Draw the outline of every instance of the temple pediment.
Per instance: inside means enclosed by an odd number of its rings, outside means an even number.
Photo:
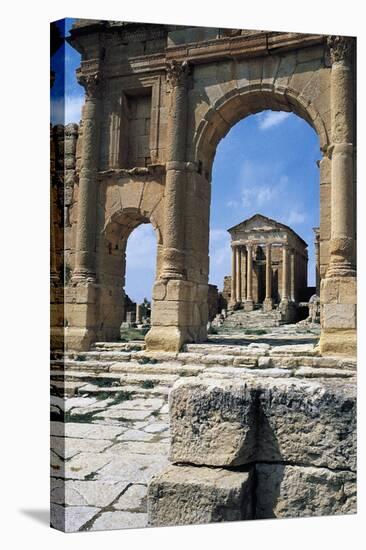
[[[272,233],[278,236],[285,233],[290,234],[307,246],[307,243],[291,228],[289,226],[260,214],[256,214],[251,217],[228,229],[228,232],[236,239],[240,234],[257,233],[267,234]]]

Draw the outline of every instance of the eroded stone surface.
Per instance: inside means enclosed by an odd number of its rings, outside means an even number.
[[[284,379],[263,378],[255,380],[209,379],[180,381],[174,387],[170,395],[171,425],[172,440],[170,457],[172,461],[217,466],[231,466],[258,461],[290,462],[344,469],[356,469],[356,425],[355,404],[356,396],[354,384],[327,381],[319,382]]]
[[[324,468],[269,464],[256,464],[256,471],[257,484],[256,489],[256,515],[258,519],[281,517],[300,517],[345,514],[356,514],[356,474],[349,471],[334,471]]]
[[[154,526],[198,524],[203,523],[249,519],[253,517],[252,487],[253,479],[251,472],[237,472],[216,468],[211,468],[188,466],[170,466],[165,470],[153,478],[148,487],[148,508],[149,524]]]

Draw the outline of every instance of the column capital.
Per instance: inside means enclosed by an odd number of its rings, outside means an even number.
[[[191,67],[188,61],[179,62],[173,59],[173,60],[167,62],[166,65],[167,80],[171,88],[174,88],[180,85],[184,85],[187,81],[187,78],[190,72]]]
[[[99,99],[101,95],[102,89],[102,83],[100,71],[98,70],[94,72],[86,73],[80,68],[76,72],[77,80],[80,85],[84,88],[87,99]]]
[[[327,37],[327,44],[330,60],[332,65],[335,63],[349,63],[351,60],[353,49],[354,39],[350,37],[343,36],[337,35],[331,35]]]

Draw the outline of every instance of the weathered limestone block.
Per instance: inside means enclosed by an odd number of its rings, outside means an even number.
[[[259,408],[257,446],[256,455],[258,461],[285,461],[304,465],[321,466],[332,468],[356,469],[356,385],[342,380],[336,381],[292,380],[258,381],[259,391]]]
[[[332,471],[325,468],[305,467],[274,464],[256,464],[256,508],[255,519],[315,516],[356,513],[356,497],[357,489],[355,473],[348,471]]]
[[[170,394],[171,442],[171,459],[173,463],[181,462],[217,466],[233,466],[247,464],[253,461],[288,462],[304,465],[356,470],[356,388],[353,382],[329,380],[325,381],[313,380],[260,378],[252,380],[206,379],[177,381]]]
[[[200,524],[213,522],[245,520],[253,518],[253,474],[251,470],[247,472],[231,471],[223,469],[188,466],[170,466],[161,473],[154,477],[149,483],[147,501],[149,524],[153,526]]]
[[[212,380],[205,380],[199,381],[192,379],[188,381],[177,381],[170,393],[169,398],[171,426],[171,444],[170,459],[173,463],[182,462],[205,465],[220,466],[226,465],[230,466],[250,463],[255,458],[255,448],[256,412],[255,408],[256,396],[255,392],[244,383]]]

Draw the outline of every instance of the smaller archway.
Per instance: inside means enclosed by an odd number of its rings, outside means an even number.
[[[130,296],[126,291],[126,267],[128,258],[131,254],[130,239],[133,247],[139,246],[141,250],[134,251],[139,258],[141,273],[141,283],[146,272],[145,268],[149,265],[150,271],[151,287],[146,298],[151,297],[151,291],[154,281],[158,274],[162,247],[160,230],[146,215],[136,208],[129,208],[114,213],[106,225],[101,236],[101,251],[98,269],[100,283],[98,315],[98,330],[97,339],[111,341],[120,339],[120,332],[122,323],[128,321],[126,313],[136,308],[135,303],[140,303],[140,292],[129,276],[129,292],[135,287],[136,295]],[[152,231],[142,232],[149,235],[149,260],[143,258],[143,251],[138,243],[136,238],[144,227],[151,227]],[[152,254],[154,258],[154,270],[150,267]],[[131,323],[137,319],[131,317]],[[147,280],[143,287],[147,288]],[[134,232],[140,228],[139,233]]]

